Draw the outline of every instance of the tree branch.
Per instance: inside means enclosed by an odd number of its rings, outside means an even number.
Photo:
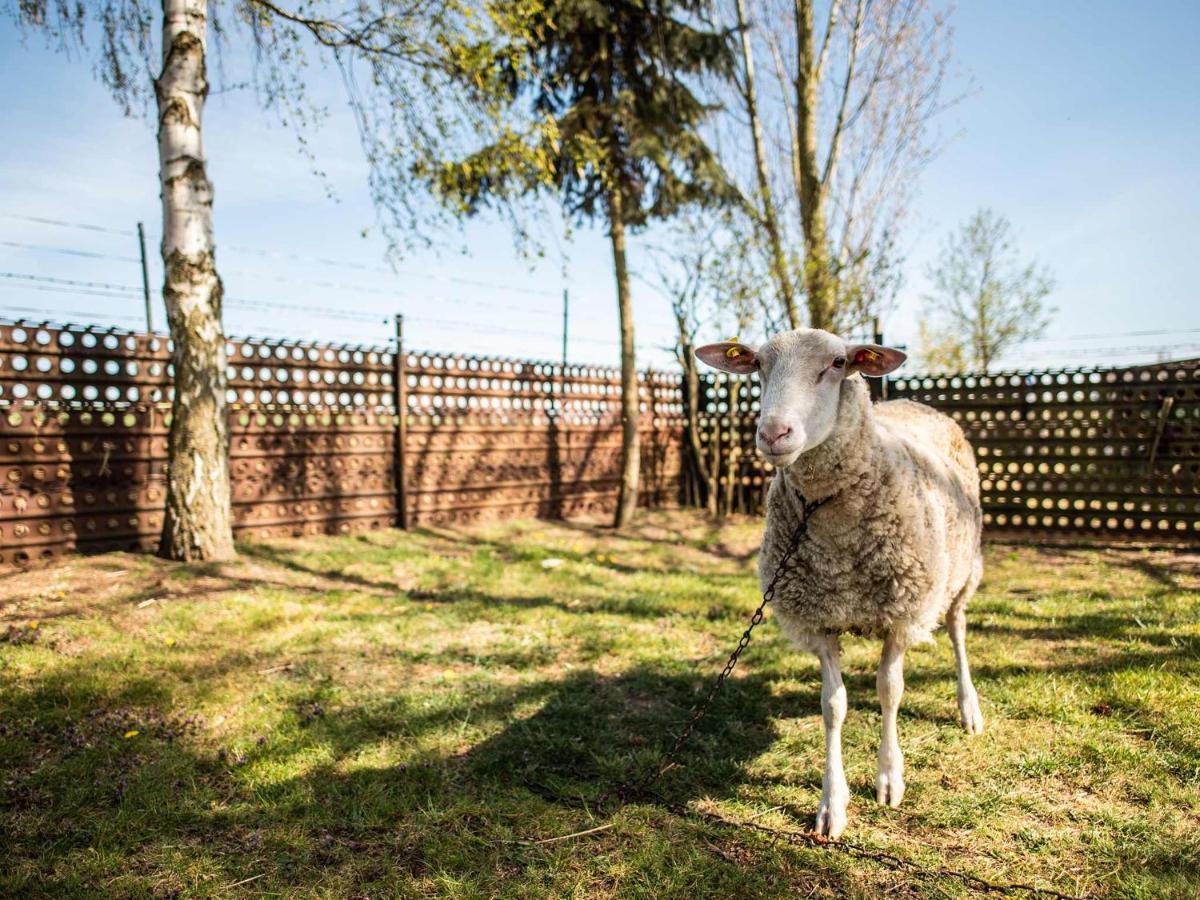
[[[832,0],[826,28],[818,58],[814,70],[814,79],[818,84],[822,81],[832,36],[837,24],[840,5],[840,0]]]
[[[821,178],[821,191],[827,193],[830,180],[836,167],[845,128],[846,113],[855,75],[867,0],[859,0],[856,10],[847,56],[847,69],[842,89],[838,111],[830,140],[830,146]],[[865,95],[862,101],[865,105],[866,99]]]
[[[268,0],[248,0],[249,4],[283,20],[306,29],[317,43],[334,50],[352,49],[370,56],[386,57],[409,63],[422,54],[423,48],[411,42],[395,30],[386,28],[385,23],[396,18],[380,16],[370,20],[355,28],[335,19],[312,18],[283,8]],[[377,44],[380,33],[394,39]]]
[[[777,39],[773,33],[768,32],[767,40],[773,59],[776,76],[780,86],[779,100],[784,112],[789,140],[791,173],[797,198],[800,194],[801,188],[800,161],[800,151],[795,116],[796,112],[792,103],[790,82]]]

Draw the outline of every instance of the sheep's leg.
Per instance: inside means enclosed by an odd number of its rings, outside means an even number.
[[[882,731],[878,757],[877,800],[880,804],[896,807],[900,804],[905,791],[903,754],[899,746],[897,718],[904,687],[903,669],[905,645],[897,635],[889,634],[884,641],[881,660],[877,675],[877,688],[882,714]]]
[[[819,635],[813,639],[814,649],[820,662],[822,681],[821,699],[826,743],[826,759],[822,789],[822,796],[816,819],[816,832],[836,839],[844,829],[847,822],[848,785],[845,776],[842,758],[842,726],[847,712],[847,694],[841,677],[839,644],[837,635]]]
[[[968,734],[974,735],[981,734],[984,728],[984,723],[977,693],[971,678],[965,645],[966,629],[966,608],[969,592],[965,591],[954,600],[947,614],[946,623],[956,659],[957,687],[957,698],[961,725]]]

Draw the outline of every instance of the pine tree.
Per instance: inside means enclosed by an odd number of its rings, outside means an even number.
[[[630,281],[626,255],[626,232],[671,216],[685,206],[731,201],[734,195],[699,129],[714,109],[697,96],[693,85],[706,75],[729,76],[733,65],[732,34],[706,26],[707,0],[542,0],[502,0],[488,8],[497,34],[462,52],[462,77],[479,86],[479,101],[491,110],[497,127],[491,142],[464,159],[444,163],[431,174],[446,201],[468,215],[492,204],[545,192],[557,194],[572,220],[606,222],[613,256],[620,324],[622,385],[621,404],[623,462],[616,526],[628,525],[636,508],[639,481],[638,394]]]

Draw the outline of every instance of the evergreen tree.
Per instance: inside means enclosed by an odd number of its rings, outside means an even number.
[[[730,201],[733,195],[700,129],[713,108],[696,95],[695,83],[707,75],[729,76],[733,63],[731,33],[707,26],[708,0],[539,0],[500,0],[488,8],[495,31],[483,42],[461,50],[462,78],[478,87],[478,99],[492,114],[497,127],[488,144],[463,159],[445,162],[429,174],[448,203],[463,213],[545,192],[556,193],[573,221],[605,221],[610,236],[619,309],[622,381],[621,409],[623,460],[616,526],[628,525],[636,508],[639,476],[638,395],[630,283],[626,254],[626,231],[669,217],[685,206]]]

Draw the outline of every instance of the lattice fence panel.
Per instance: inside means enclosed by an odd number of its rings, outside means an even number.
[[[1156,540],[1200,541],[1200,360],[1113,369],[1074,369],[1045,372],[1010,372],[986,375],[899,379],[891,384],[891,395],[928,403],[954,416],[977,449],[987,527],[994,532],[1015,531],[1088,536],[1118,535]]]
[[[395,384],[397,360],[389,348],[232,339],[227,346],[234,520],[238,535],[260,537],[360,531],[396,525],[399,506],[396,480],[397,392],[403,387],[410,524],[458,522],[498,516],[561,515],[609,511],[614,505],[620,472],[619,379],[617,371],[514,360],[405,352],[403,386]],[[0,320],[0,566],[31,563],[73,550],[148,549],[156,545],[162,522],[171,395],[170,341],[160,335]],[[674,378],[650,373],[642,385],[643,503],[677,502],[681,428],[679,386]]]
[[[410,521],[417,524],[516,516],[564,516],[612,512],[616,500],[621,469],[620,389],[619,370],[534,361],[428,353],[407,353],[405,358],[406,402],[409,413],[405,446]],[[683,418],[677,378],[648,372],[641,384],[642,504],[651,506],[677,503]]]
[[[1200,361],[1183,361],[1117,369],[1096,368],[896,379],[888,384],[888,399],[910,399],[936,407],[957,419],[975,447],[980,469],[985,521],[989,532],[1105,540],[1110,537],[1176,542],[1200,542]],[[760,514],[772,471],[756,457],[754,440],[758,411],[758,384],[711,374],[703,379],[699,431],[710,474],[706,492],[718,492],[721,508]]]
[[[0,472],[0,565],[45,559],[75,549],[148,549],[156,545],[162,522],[171,385],[170,342],[160,335],[0,321]],[[365,530],[392,524],[396,509],[391,459],[395,417],[391,399],[392,357],[378,349],[232,339],[227,347],[235,530],[241,535],[274,536]]]

